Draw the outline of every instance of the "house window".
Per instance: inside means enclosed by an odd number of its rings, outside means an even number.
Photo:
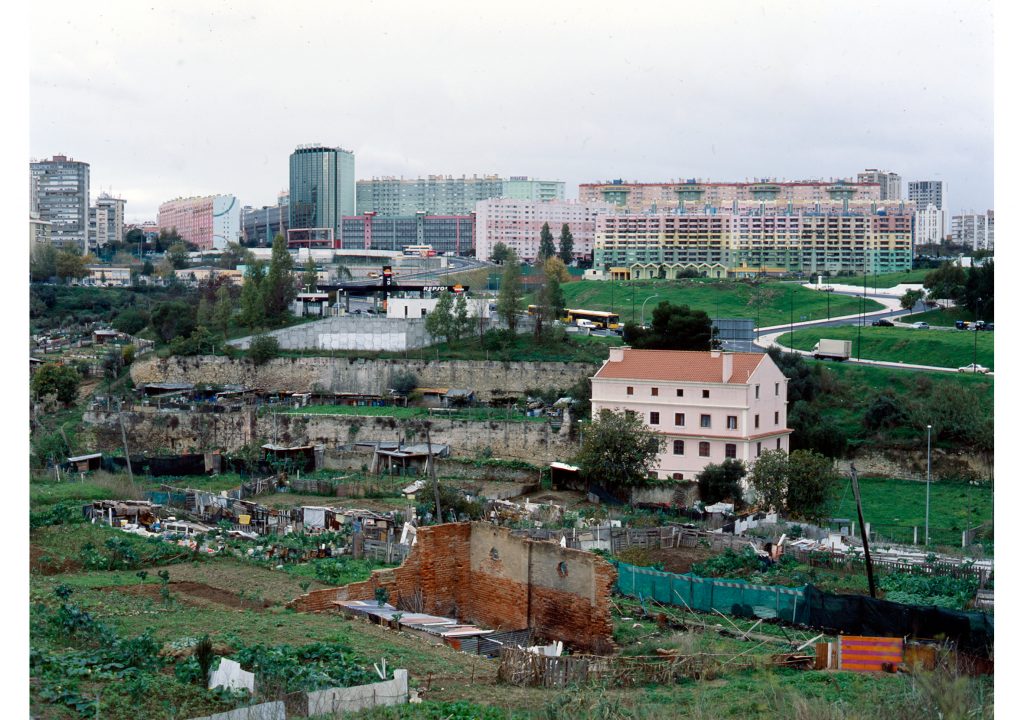
[[[655,387],[651,387],[651,396],[656,397],[659,395],[659,388]]]
[[[762,443],[758,441],[756,448],[756,456],[759,458],[762,452]]]
[[[676,389],[676,396],[679,397],[683,397],[684,395],[684,389]]]
[[[736,454],[736,444],[730,443],[725,443],[725,457],[735,459],[737,455]]]
[[[759,399],[760,395],[760,387],[759,385],[755,385],[755,399]]]
[[[675,426],[685,426],[685,413],[675,413]]]
[[[737,416],[727,416],[727,429],[732,429],[734,430],[738,428]]]
[[[707,389],[703,389],[702,392],[702,398],[706,399],[710,397],[710,391]]]
[[[711,428],[711,416],[708,414],[702,414],[700,420],[700,424],[701,428]]]
[[[781,438],[777,438],[776,441],[776,449],[779,450],[781,449]]]
[[[779,413],[777,410],[774,414],[774,421],[777,426],[779,423]]]
[[[675,480],[684,480],[685,478],[684,474],[682,473],[673,473],[672,478]]]
[[[685,444],[683,440],[673,440],[673,454],[678,455],[684,455]]]
[[[656,425],[660,424],[660,412],[650,412],[650,425]]]
[[[780,385],[779,383],[775,383],[775,396],[779,396],[780,390]]]
[[[710,442],[703,441],[699,443],[699,456],[704,457],[710,457]]]
[[[755,428],[759,428],[759,415],[755,414],[754,419],[754,426]]]
[[[626,388],[626,392],[627,396],[629,396],[633,395],[633,387],[631,386],[627,386]]]

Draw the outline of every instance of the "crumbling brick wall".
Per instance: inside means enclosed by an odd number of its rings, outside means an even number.
[[[419,529],[417,544],[401,567],[375,571],[369,580],[334,589],[311,592],[293,601],[289,606],[301,611],[320,612],[334,608],[333,601],[345,599],[373,600],[378,586],[387,589],[390,602],[400,607],[420,597],[424,612],[455,617],[498,630],[531,628],[539,639],[559,640],[579,649],[599,653],[611,650],[610,594],[616,578],[615,567],[593,553],[563,548],[554,543],[534,541],[512,536],[507,529],[483,523],[455,523]]]

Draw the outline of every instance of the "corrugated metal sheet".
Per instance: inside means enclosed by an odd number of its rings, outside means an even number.
[[[893,668],[903,662],[903,638],[868,637],[862,636],[839,636],[839,668],[843,670],[869,672],[880,672],[885,671],[885,665],[890,664]]]

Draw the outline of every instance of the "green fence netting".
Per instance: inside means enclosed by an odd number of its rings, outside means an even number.
[[[808,620],[808,605],[804,600],[805,588],[752,584],[741,580],[705,578],[691,574],[675,574],[618,562],[617,588],[622,594],[643,599],[653,599],[660,603],[690,608],[695,611],[706,612],[716,611],[740,617],[777,618],[795,624],[806,624]]]

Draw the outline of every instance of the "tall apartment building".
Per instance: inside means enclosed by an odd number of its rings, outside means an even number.
[[[76,161],[63,155],[55,155],[50,159],[30,163],[30,212],[37,212],[40,220],[51,223],[51,242],[58,247],[74,246],[84,251],[88,248],[89,234],[89,187],[90,167],[88,163]]]
[[[573,254],[576,258],[585,259],[591,257],[593,252],[596,223],[599,215],[613,212],[613,206],[602,202],[533,201],[509,199],[487,199],[476,204],[476,259],[488,260],[496,243],[501,242],[516,252],[521,260],[533,262],[539,253],[540,235],[543,224],[547,222],[557,245],[562,226],[567,223],[574,240]]]
[[[125,199],[113,197],[106,193],[101,193],[96,202],[89,210],[89,226],[90,248],[101,248],[112,242],[120,242],[124,235],[124,212],[126,203]]]
[[[624,213],[603,215],[597,219],[594,244],[594,267],[600,269],[614,269],[614,274],[635,278],[678,277],[691,270],[710,277],[746,276],[765,273],[890,272],[911,269],[913,210],[902,203],[876,203],[873,211],[845,212],[840,207],[827,212],[799,211],[789,212],[747,211],[736,213]]]
[[[902,179],[899,174],[876,169],[866,169],[864,172],[858,173],[857,179],[858,183],[877,183],[880,187],[880,199],[884,201],[889,200],[902,200]]]
[[[983,214],[967,213],[952,216],[952,242],[956,244],[970,246],[972,250],[987,250],[994,251],[994,210],[989,210]]]
[[[52,231],[52,224],[48,221],[43,220],[39,217],[39,213],[34,211],[30,211],[30,254],[35,252],[36,249],[43,244],[50,244],[52,241],[51,235]]]
[[[908,186],[908,201],[916,207],[914,239],[915,245],[938,244],[944,241],[948,225],[948,196],[945,181],[926,180],[924,181],[909,181]]]
[[[914,205],[916,210],[925,210],[929,204],[940,210],[948,210],[948,202],[945,181],[927,180],[925,181],[908,181],[908,201]]]
[[[403,251],[407,246],[430,245],[436,252],[463,255],[472,254],[475,246],[476,221],[473,215],[450,215],[444,216],[419,213],[409,217],[388,217],[371,213],[343,218],[340,242],[335,243],[334,248]]]
[[[735,211],[752,206],[772,207],[792,210],[807,209],[837,203],[867,203],[880,201],[880,186],[876,183],[856,183],[844,180],[785,182],[765,181],[736,183],[709,182],[693,179],[662,183],[626,183],[620,180],[603,183],[580,184],[579,189],[579,202],[607,202],[623,210],[634,213],[649,212],[663,212],[682,209],[687,212],[700,211]]]
[[[298,146],[289,159],[289,196],[288,229],[291,234],[300,233],[296,237],[308,235],[308,231],[316,229],[335,238],[340,238],[342,217],[355,215],[355,161],[353,152],[340,148],[332,148],[316,145]]]
[[[270,246],[275,236],[279,234],[287,238],[289,207],[289,195],[286,191],[278,194],[278,204],[257,209],[248,206],[243,207],[241,224],[243,239],[247,245]]]
[[[655,472],[662,479],[691,480],[709,464],[731,459],[752,463],[764,452],[771,450],[788,451],[790,430],[787,426],[787,379],[767,354],[752,353],[646,350],[616,347],[593,378],[591,403],[594,420],[603,410],[635,412],[652,431],[663,436],[667,444],[657,460]]]
[[[162,230],[176,229],[183,240],[194,244],[202,250],[225,249],[229,242],[238,242],[240,235],[240,209],[237,199],[232,195],[215,195],[203,197],[180,198],[166,202],[160,205],[158,213],[158,227]]]
[[[532,179],[522,176],[505,179],[495,175],[460,177],[432,175],[413,179],[386,177],[357,181],[357,213],[371,212],[390,217],[412,216],[419,212],[435,215],[467,215],[475,210],[476,203],[488,199],[505,197],[523,200],[564,200],[565,194],[564,182]]]

